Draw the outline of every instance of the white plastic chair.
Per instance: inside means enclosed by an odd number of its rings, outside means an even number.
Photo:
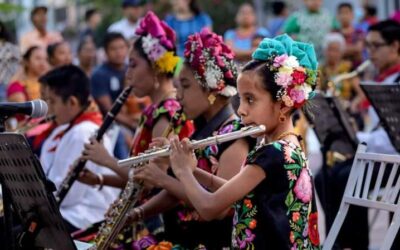
[[[350,205],[355,205],[368,208],[393,212],[394,214],[381,246],[381,250],[390,248],[399,229],[400,223],[400,209],[399,200],[400,178],[396,178],[399,169],[400,159],[400,155],[390,155],[371,153],[366,153],[366,145],[361,143],[358,147],[348,181],[345,190],[343,198],[337,215],[329,233],[323,245],[323,250],[331,250],[338,235],[340,229],[348,212]],[[388,164],[393,164],[391,171],[386,183],[382,183],[385,171]],[[378,175],[373,175],[373,168],[379,164]],[[375,181],[373,188],[370,184]]]

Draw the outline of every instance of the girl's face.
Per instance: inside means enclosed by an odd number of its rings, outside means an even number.
[[[184,65],[181,71],[179,76],[179,80],[175,82],[175,86],[177,89],[177,98],[181,105],[185,114],[187,115],[188,119],[192,120],[198,117],[204,113],[210,106],[208,99],[209,93],[203,89],[195,78],[193,72],[189,66]]]
[[[237,22],[238,26],[247,27],[252,26],[256,24],[256,15],[253,8],[250,4],[243,4],[239,9],[236,16],[236,24]]]
[[[128,69],[126,73],[126,80],[128,85],[133,87],[133,92],[135,96],[139,97],[143,97],[151,94],[155,87],[156,77],[152,68],[149,64],[147,60],[141,56],[139,54],[136,49],[132,48],[129,54],[129,64]]]
[[[240,115],[242,122],[245,126],[255,125],[263,125],[267,128],[265,134],[269,134],[276,129],[279,124],[279,119],[281,107],[281,102],[274,102],[270,93],[263,88],[263,83],[261,77],[253,71],[247,71],[240,74],[238,78],[238,93],[240,100],[240,105],[238,109],[238,114]]]
[[[72,63],[72,53],[69,45],[67,44],[69,43],[61,43],[55,50],[54,57],[52,58],[52,62],[53,66],[57,67],[65,65],[68,65]]]
[[[82,65],[94,65],[96,62],[96,48],[95,44],[91,41],[87,41],[82,47],[82,48],[79,53],[79,60]]]
[[[26,63],[26,68],[30,73],[40,77],[48,71],[49,67],[47,59],[47,53],[43,50],[45,49],[38,48],[33,51],[30,57]]]

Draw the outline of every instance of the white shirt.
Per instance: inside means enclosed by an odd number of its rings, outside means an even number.
[[[108,32],[116,32],[120,33],[128,40],[132,39],[135,35],[136,27],[137,29],[139,21],[135,23],[134,24],[130,22],[125,18],[114,23],[108,28]]]
[[[372,131],[366,132],[358,132],[357,137],[360,142],[367,142],[367,152],[379,153],[386,154],[398,154],[396,150],[393,146],[390,140],[389,136],[382,126],[379,126],[378,128]],[[368,112],[369,116],[371,120],[371,128],[373,129],[377,127],[380,121],[380,120],[374,108],[370,105]],[[383,84],[394,84],[396,79],[400,73],[395,73],[390,75],[381,82]]]
[[[84,121],[72,127],[61,139],[54,139],[60,132],[66,129],[69,125],[62,125],[56,128],[46,140],[43,145],[41,156],[40,158],[46,175],[58,188],[76,159],[80,156],[84,145],[99,127],[91,121]],[[69,223],[78,228],[86,228],[92,224],[102,220],[106,211],[111,203],[116,199],[121,189],[104,186],[101,192],[94,187],[76,181],[65,198],[60,207],[61,214]],[[90,161],[86,163],[86,168],[96,173],[107,174],[112,174],[113,172],[105,167],[101,167]],[[105,135],[103,139],[106,149],[110,152],[112,151],[109,138]]]

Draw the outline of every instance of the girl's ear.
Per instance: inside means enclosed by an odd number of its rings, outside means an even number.
[[[289,115],[290,115],[291,111],[292,111],[292,107],[287,107],[289,106],[284,105],[283,101],[281,104],[281,108],[280,110],[281,114],[286,115],[284,116]]]

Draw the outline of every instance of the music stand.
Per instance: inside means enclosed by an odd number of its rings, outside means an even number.
[[[346,156],[353,156],[356,151],[358,143],[355,130],[354,129],[349,122],[350,118],[346,111],[342,107],[340,100],[333,96],[328,96],[320,92],[318,92],[312,101],[313,106],[312,108],[313,117],[306,113],[305,112],[305,117],[315,132],[321,146],[321,151],[323,158],[323,164],[321,169],[321,173],[323,181],[321,184],[321,190],[322,194],[321,201],[325,205],[326,226],[326,230],[329,231],[335,215],[331,211],[331,204],[332,204],[330,192],[328,184],[329,180],[329,175],[328,171],[329,167],[327,155],[329,151],[334,151]]]
[[[39,249],[43,248],[50,249],[77,250],[64,225],[58,206],[51,192],[40,163],[33,153],[27,141],[23,135],[12,133],[0,133],[0,180],[8,192],[14,211],[21,221],[24,228],[23,232],[19,238],[19,247],[23,249]]]
[[[363,82],[360,85],[367,97],[370,102],[374,108],[380,120],[383,127],[389,136],[391,142],[395,149],[400,152],[400,84],[386,84],[371,82]]]

